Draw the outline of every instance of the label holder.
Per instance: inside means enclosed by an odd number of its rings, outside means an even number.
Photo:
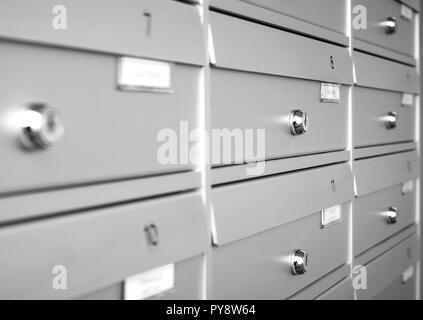
[[[156,268],[128,278],[124,282],[124,300],[143,300],[164,294],[171,291],[175,288],[175,264],[170,264]]]
[[[340,84],[328,83],[321,83],[320,97],[320,101],[324,103],[339,103],[342,101],[341,98],[341,86]]]
[[[342,221],[342,209],[340,205],[338,205],[322,210],[321,211],[321,229],[324,229],[334,225]]]
[[[414,104],[414,95],[410,93],[404,93],[402,94],[401,105],[403,107],[412,107]]]
[[[401,17],[409,21],[412,21],[413,19],[413,11],[412,9],[408,7],[403,4],[401,6]]]
[[[123,56],[118,58],[117,65],[117,89],[123,91],[127,91],[161,93],[165,93],[169,94],[173,93],[172,83],[173,75],[174,63],[149,59],[137,58]],[[154,68],[154,66],[164,68],[165,67],[169,70],[161,71],[162,75],[156,68],[156,84],[148,83],[148,77],[139,76],[138,78],[133,74],[128,74],[128,72],[135,72],[128,69],[132,63],[133,69],[143,67],[140,65],[144,63],[147,68]],[[162,76],[166,72],[163,83],[159,83],[157,78]],[[150,64],[150,66],[146,65]]]

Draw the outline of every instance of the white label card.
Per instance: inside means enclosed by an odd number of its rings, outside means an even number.
[[[414,98],[413,94],[405,93],[403,93],[402,98],[401,105],[405,107],[409,107],[413,106],[414,102]]]
[[[401,16],[406,19],[410,21],[413,19],[413,10],[410,8],[404,5],[401,5]]]
[[[328,102],[337,103],[341,101],[341,96],[340,89],[341,85],[340,84],[322,83],[321,84],[321,102]]]
[[[402,273],[402,282],[405,283],[410,279],[413,277],[414,273],[414,267],[412,266],[410,266],[407,270]]]
[[[172,64],[166,62],[126,57],[120,57],[118,63],[119,63],[118,76],[118,87],[123,90],[155,91],[167,92],[171,91],[171,84]]]
[[[330,208],[321,211],[321,224],[322,228],[326,228],[328,226],[341,221],[341,205],[337,205]]]
[[[412,192],[414,189],[414,185],[413,181],[407,181],[402,184],[402,194],[407,194],[405,193]]]
[[[132,277],[125,279],[124,288],[124,300],[143,300],[152,297],[169,290],[173,288],[175,284],[175,269],[174,264],[170,264],[165,266],[154,269]]]

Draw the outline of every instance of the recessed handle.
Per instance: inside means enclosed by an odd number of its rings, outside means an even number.
[[[398,119],[397,113],[395,112],[389,112],[385,118],[385,125],[388,130],[396,128]]]
[[[398,209],[395,207],[390,207],[387,213],[387,223],[390,224],[395,224],[397,221],[398,213]]]
[[[291,273],[294,275],[300,275],[306,273],[309,262],[309,255],[306,250],[298,249],[292,252],[290,259],[290,265]]]
[[[289,119],[290,131],[292,135],[301,135],[305,133],[309,130],[309,117],[307,113],[301,110],[292,110]]]
[[[31,104],[28,108],[23,111],[21,127],[21,140],[24,146],[29,149],[44,149],[53,145],[61,139],[65,131],[64,123],[58,112],[54,109],[46,104],[40,104]]]
[[[396,17],[392,16],[390,17],[388,17],[385,22],[385,31],[388,35],[396,33],[398,28],[398,20]]]

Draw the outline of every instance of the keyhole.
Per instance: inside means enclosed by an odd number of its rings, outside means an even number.
[[[151,35],[152,29],[152,16],[150,12],[144,10],[143,15],[146,19],[146,35],[149,36]]]
[[[330,56],[330,63],[331,69],[334,69],[335,68],[334,57],[332,56]]]
[[[410,161],[407,161],[407,168],[410,173],[412,170],[412,166]]]
[[[407,248],[407,254],[408,258],[411,258],[412,256],[412,252],[410,248]]]

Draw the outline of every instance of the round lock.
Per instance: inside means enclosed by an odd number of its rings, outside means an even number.
[[[387,129],[392,129],[396,128],[397,124],[398,117],[396,112],[389,112],[387,116],[386,117],[385,125]]]
[[[63,122],[59,114],[52,108],[44,104],[31,104],[24,112],[23,116],[24,122],[21,127],[21,139],[24,146],[31,149],[43,149],[51,146],[61,139],[65,131]]]
[[[291,255],[290,262],[290,266],[292,274],[295,275],[300,275],[306,273],[308,264],[309,262],[309,255],[306,251],[301,249],[296,249]]]
[[[388,17],[385,23],[385,30],[386,34],[392,34],[396,32],[397,30],[397,18],[392,16],[393,17]]]
[[[398,210],[396,207],[390,207],[387,216],[387,223],[390,224],[395,224],[397,222]]]
[[[309,118],[307,113],[301,110],[292,110],[290,116],[289,121],[291,134],[294,135],[299,135],[303,134],[307,132],[309,128]]]

